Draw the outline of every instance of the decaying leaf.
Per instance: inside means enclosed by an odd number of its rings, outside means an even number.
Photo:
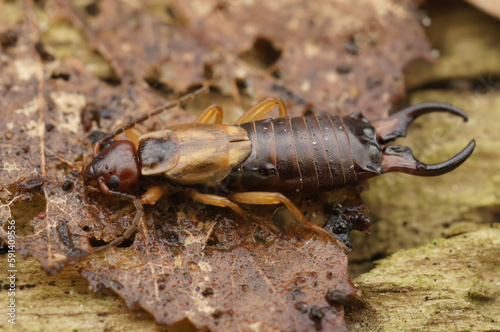
[[[199,329],[208,328],[212,330],[309,330],[316,327],[327,330],[344,330],[343,305],[350,296],[360,296],[349,280],[346,270],[347,258],[342,249],[335,245],[312,238],[305,232],[295,229],[278,236],[262,229],[254,224],[231,215],[229,219],[221,213],[203,216],[185,216],[181,213],[166,217],[167,222],[153,213],[147,220],[147,230],[138,234],[131,249],[136,253],[109,253],[107,259],[111,266],[103,266],[92,262],[82,272],[96,291],[106,286],[117,292],[131,308],[142,307],[151,313],[159,323],[171,325],[187,318]],[[344,301],[332,303],[327,302],[325,285],[343,294]]]
[[[2,54],[0,82],[0,148],[1,220],[16,219],[18,253],[23,257],[36,257],[48,273],[58,272],[74,257],[118,236],[129,224],[134,211],[128,203],[102,194],[88,192],[80,180],[78,166],[90,152],[91,142],[107,132],[170,98],[180,95],[203,83],[207,83],[221,94],[231,96],[245,108],[267,97],[282,96],[292,115],[300,115],[309,110],[343,114],[360,111],[372,119],[386,115],[392,103],[404,96],[402,69],[412,59],[429,56],[429,47],[411,1],[366,0],[351,4],[334,0],[327,2],[278,1],[234,2],[207,1],[171,2],[150,1],[129,3],[102,0],[93,7],[79,2],[27,2],[25,9],[18,3],[0,2],[0,13],[11,12],[8,20],[0,24]],[[292,224],[274,232],[269,212],[251,222],[244,220],[225,209],[194,206],[180,190],[146,210],[146,215],[130,248],[109,250],[104,263],[92,261],[81,271],[96,291],[105,286],[120,295],[131,308],[143,307],[161,324],[174,324],[187,318],[198,328],[216,330],[345,330],[343,305],[352,297],[360,296],[348,277],[346,253],[333,241],[320,238]],[[172,123],[189,122],[194,117],[178,107],[148,124],[151,131]],[[0,238],[6,239],[6,228],[0,228]]]
[[[415,58],[430,58],[430,47],[418,20],[412,1],[365,0],[348,6],[344,1],[312,2],[281,0],[270,3],[263,1],[250,2],[236,1],[232,2],[180,1],[166,5],[160,1],[147,2],[164,21],[152,16],[141,7],[116,6],[113,2],[103,2],[95,28],[90,25],[73,8],[66,11],[71,18],[82,26],[91,43],[110,63],[118,78],[130,82],[139,82],[147,75],[147,81],[162,90],[184,91],[195,83],[208,79],[223,93],[239,98],[241,92],[251,95],[253,102],[278,94],[288,102],[290,114],[297,115],[309,108],[339,114],[347,114],[358,111],[373,119],[386,115],[393,102],[404,97],[402,69]],[[175,28],[165,26],[163,21],[180,25]]]
[[[243,1],[227,2],[226,6],[210,7],[203,1],[178,2],[191,20],[187,31],[217,50],[223,50],[222,56],[240,55],[244,59],[252,52],[257,53],[258,63],[264,70],[257,72],[243,65],[227,69],[227,64],[213,66],[212,70],[243,81],[257,100],[272,93],[297,103],[299,107],[290,109],[292,115],[299,115],[306,105],[316,110],[346,115],[355,112],[360,112],[372,119],[387,115],[392,103],[405,97],[402,70],[407,63],[417,58],[430,58],[430,48],[410,1],[358,1],[351,3],[336,0],[315,2],[281,0],[270,2],[263,1],[247,2]],[[269,48],[274,50],[275,58],[265,58]],[[278,78],[272,80],[269,76]]]

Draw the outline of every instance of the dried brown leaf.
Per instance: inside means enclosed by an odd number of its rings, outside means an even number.
[[[405,93],[402,72],[407,63],[417,58],[429,58],[430,47],[414,11],[413,1],[389,1],[367,0],[348,3],[336,0],[312,2],[281,0],[283,1],[225,2],[226,6],[210,6],[204,1],[178,2],[190,19],[189,32],[205,44],[211,45],[236,62],[232,67],[219,70],[226,73],[225,77],[245,79],[254,97],[258,100],[270,95],[277,95],[298,103],[300,108],[291,108],[291,114],[299,115],[306,104],[316,110],[345,115],[359,111],[371,119],[385,116],[394,101],[402,99]],[[242,56],[245,61],[248,52],[256,52],[259,60],[257,66],[239,61],[238,56]],[[276,58],[265,59],[270,47],[277,50]]]
[[[289,103],[290,115],[301,115],[305,108],[345,115],[358,111],[372,119],[386,116],[393,103],[405,97],[402,69],[410,62],[418,58],[431,59],[430,47],[417,16],[413,1],[364,0],[348,4],[338,0],[310,2],[284,0],[271,2],[261,1],[249,2],[181,1],[166,5],[162,2],[152,0],[147,2],[158,12],[164,11],[162,18],[168,21],[182,16],[182,25],[174,29],[167,26],[159,19],[144,11],[142,7],[133,8],[105,1],[95,29],[83,23],[85,33],[95,47],[112,65],[118,77],[127,81],[138,82],[147,74],[158,85],[167,84],[159,88],[183,92],[192,85],[208,79],[225,94],[237,97],[242,92],[251,95],[253,104],[267,97],[279,95]],[[83,18],[70,9],[71,17]]]
[[[112,289],[124,298],[130,308],[142,307],[153,315],[159,323],[171,325],[187,318],[199,329],[222,330],[289,330],[304,331],[319,328],[323,330],[345,330],[342,302],[330,305],[325,298],[326,291],[331,288],[343,293],[345,297],[360,295],[349,280],[346,268],[347,258],[343,250],[334,244],[311,238],[308,232],[293,228],[281,235],[277,236],[235,216],[218,211],[216,217],[185,216],[184,211],[162,219],[153,213],[149,215],[145,232],[138,233],[132,247],[133,252],[108,253],[107,259],[111,266],[105,266],[92,262],[82,272],[96,291],[104,287]],[[172,221],[165,225],[164,219]]]

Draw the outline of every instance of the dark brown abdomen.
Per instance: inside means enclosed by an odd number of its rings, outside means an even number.
[[[232,190],[258,191],[269,191],[287,193],[310,193],[327,191],[357,182],[350,149],[349,139],[344,121],[341,117],[321,115],[303,117],[268,119],[241,124],[241,127],[248,131],[252,144],[252,151],[249,157],[241,164],[233,168],[227,179]]]

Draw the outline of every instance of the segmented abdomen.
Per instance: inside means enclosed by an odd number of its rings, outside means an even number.
[[[290,118],[267,119],[239,125],[248,132],[252,143],[252,151],[249,157],[242,163],[232,169],[228,179],[231,187],[236,190],[259,191],[272,191],[286,193],[296,192],[305,193],[321,192],[343,187],[347,184],[354,184],[357,180],[351,153],[347,128],[342,117],[322,115]]]

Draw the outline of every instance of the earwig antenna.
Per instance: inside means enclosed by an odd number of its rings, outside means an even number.
[[[105,245],[97,247],[90,251],[80,253],[67,258],[64,262],[65,267],[66,266],[78,263],[82,260],[87,258],[94,254],[101,252],[113,247],[117,246],[127,239],[128,239],[137,231],[137,227],[142,218],[144,214],[144,210],[143,206],[140,202],[135,196],[123,193],[110,190],[103,181],[104,180],[100,179],[99,184],[101,188],[106,194],[115,195],[124,199],[131,200],[134,204],[136,208],[136,213],[132,221],[130,226],[119,236]]]
[[[96,157],[102,145],[112,139],[116,136],[122,133],[126,130],[131,128],[138,124],[143,122],[154,116],[158,115],[166,110],[179,106],[194,99],[198,95],[206,91],[208,86],[204,85],[202,87],[194,91],[183,96],[176,101],[165,104],[157,108],[148,114],[145,114],[141,116],[121,127],[117,129],[110,134],[105,137],[94,144],[93,151],[93,157]]]

